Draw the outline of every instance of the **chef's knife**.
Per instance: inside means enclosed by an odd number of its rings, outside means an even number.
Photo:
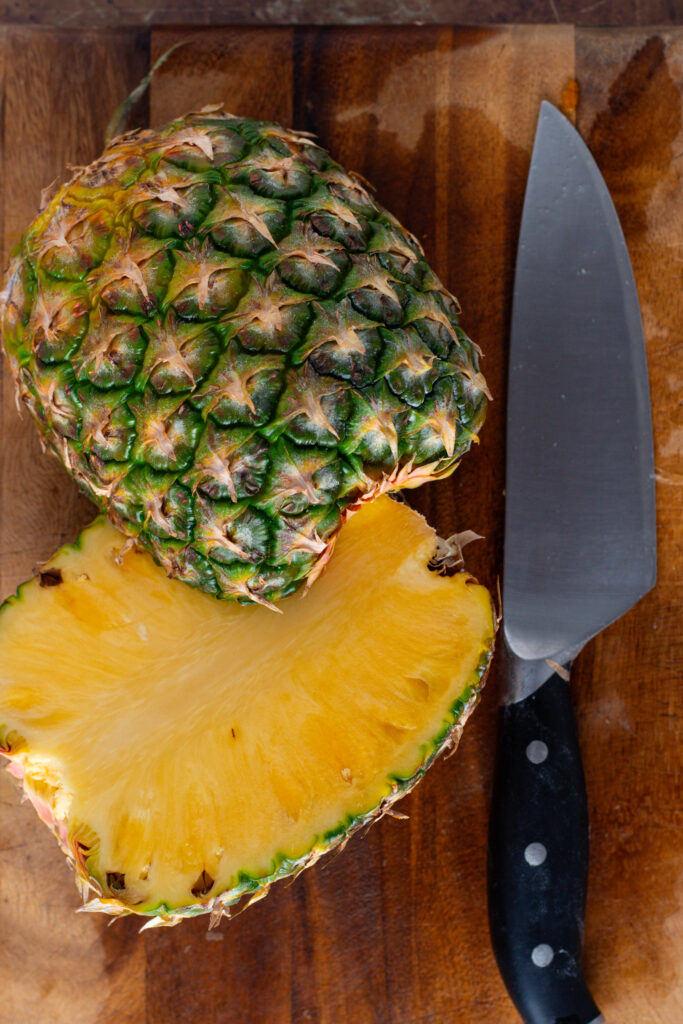
[[[494,953],[508,990],[525,1024],[590,1024],[603,1020],[583,979],[582,954],[588,859],[588,817],[584,778],[568,686],[570,663],[589,639],[629,609],[655,583],[656,557],[653,451],[646,358],[637,294],[625,242],[608,190],[590,153],[573,127],[551,104],[542,103],[524,203],[516,266],[511,330],[508,396],[503,618],[506,688],[502,706],[489,835],[489,917]]]

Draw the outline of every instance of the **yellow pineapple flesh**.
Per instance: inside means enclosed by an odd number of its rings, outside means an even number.
[[[454,740],[476,697],[492,648],[494,624],[489,594],[464,571],[447,577],[427,568],[436,546],[435,532],[410,508],[384,497],[359,509],[342,529],[334,556],[310,595],[289,597],[273,610],[227,604],[166,576],[149,555],[131,548],[115,528],[100,518],[70,547],[65,547],[0,610],[0,745],[13,771],[75,865],[91,909],[148,915],[151,923],[175,923],[183,916],[210,911],[216,920],[247,895],[260,896],[274,880],[295,873],[383,811],[416,782],[435,755]]]

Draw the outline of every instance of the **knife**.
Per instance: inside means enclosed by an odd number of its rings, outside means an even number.
[[[624,613],[654,585],[656,574],[654,467],[646,355],[635,282],[618,217],[598,168],[576,130],[550,103],[541,106],[522,216],[514,285],[508,390],[503,620],[505,683],[492,797],[488,855],[489,921],[494,954],[509,993],[525,1024],[596,1024],[603,1019],[584,981],[582,965],[588,858],[588,819],[585,783],[569,689],[569,665],[588,640]]]

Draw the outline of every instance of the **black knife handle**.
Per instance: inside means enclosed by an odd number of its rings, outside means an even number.
[[[583,979],[582,954],[588,863],[588,818],[585,781],[568,683],[555,674],[526,699],[502,707],[490,821],[488,854],[489,916],[492,943],[499,969],[510,995],[525,1024],[589,1024],[602,1019]]]

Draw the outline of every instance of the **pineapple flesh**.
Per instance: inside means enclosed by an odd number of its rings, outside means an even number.
[[[494,622],[489,594],[463,571],[447,577],[427,568],[438,539],[419,514],[385,496],[361,506],[342,529],[334,557],[306,600],[291,596],[279,604],[280,613],[222,602],[167,577],[147,553],[135,548],[103,517],[92,523],[73,546],[64,547],[0,609],[0,747],[41,817],[53,830],[76,869],[89,909],[146,915],[150,924],[173,924],[185,916],[209,911],[213,923],[266,892],[273,881],[296,873],[384,811],[417,782],[438,752],[453,744],[477,695],[492,649]]]
[[[484,416],[486,388],[475,347],[458,324],[458,305],[429,267],[419,242],[382,208],[358,177],[348,173],[308,136],[268,123],[235,117],[214,109],[186,116],[161,128],[122,135],[89,167],[78,169],[27,230],[11,261],[0,300],[1,339],[20,394],[46,440],[82,488],[120,529],[135,537],[170,574],[210,593],[245,603],[278,601],[321,572],[349,508],[364,499],[448,474],[475,439]]]

